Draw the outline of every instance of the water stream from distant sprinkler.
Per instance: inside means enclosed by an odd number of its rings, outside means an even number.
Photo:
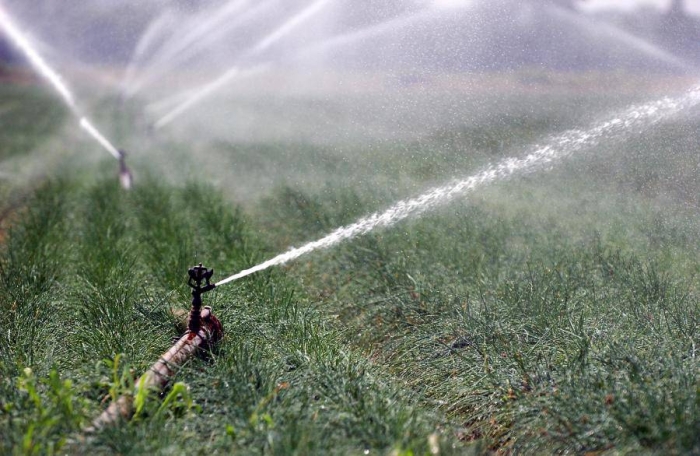
[[[182,38],[166,45],[149,63],[149,70],[136,80],[132,74],[130,79],[124,81],[124,97],[133,97],[146,85],[162,76],[179,64],[186,62],[203,49],[208,49],[215,43],[223,37],[242,26],[253,21],[269,12],[278,2],[278,0],[269,0],[259,2],[245,10],[240,10],[248,4],[248,2],[242,2],[231,4],[221,10],[214,12],[210,18],[197,25],[193,30]]]
[[[389,227],[411,216],[416,216],[451,202],[471,191],[494,182],[508,179],[517,174],[526,174],[546,167],[587,147],[591,147],[604,138],[622,137],[633,128],[647,127],[691,107],[700,104],[700,85],[683,96],[676,98],[666,98],[653,102],[632,107],[608,120],[598,124],[587,130],[571,130],[552,138],[543,146],[535,146],[530,153],[521,158],[507,158],[466,179],[454,181],[446,185],[435,188],[417,197],[399,202],[382,212],[377,212],[361,219],[355,223],[338,229],[320,239],[290,250],[258,265],[240,272],[216,283],[216,286],[221,286],[274,266],[281,265],[318,250],[325,249],[364,234],[381,227]]]
[[[126,93],[131,85],[137,71],[137,68],[153,45],[169,26],[175,25],[175,20],[170,12],[166,12],[156,18],[148,25],[135,47],[131,58],[125,70],[122,85],[122,92]]]
[[[218,89],[236,79],[252,76],[264,72],[270,65],[266,64],[262,64],[257,66],[243,70],[237,67],[231,68],[221,77],[214,81],[202,87],[184,101],[158,120],[154,125],[154,129],[160,129],[171,122],[202,100],[218,90]]]
[[[287,63],[302,59],[315,54],[332,51],[367,39],[372,38],[435,18],[439,14],[439,10],[431,9],[409,13],[380,23],[337,35],[319,42],[308,45],[286,56],[274,61],[259,64],[249,69],[244,70],[237,68],[228,71],[236,71],[235,77],[221,78],[203,85],[176,94],[149,104],[148,109],[159,111],[170,105],[171,109],[154,124],[161,127],[168,124],[191,107],[204,99],[228,83],[240,80],[249,75],[255,75],[270,69],[280,64]]]
[[[332,0],[316,0],[297,14],[290,18],[260,41],[252,48],[241,56],[238,60],[244,60],[252,58],[263,53],[286,36],[322,11]],[[154,125],[154,129],[160,129],[188,110],[209,95],[233,80],[239,76],[240,72],[240,65],[235,65],[220,76],[204,86],[198,91],[194,93],[183,102],[158,120]]]
[[[230,22],[236,17],[246,16],[240,14],[245,8],[250,6],[250,0],[229,0],[222,5],[218,10],[211,12],[207,11],[203,14],[197,16],[194,27],[183,34],[180,39],[173,43],[173,45],[164,50],[161,59],[166,60],[184,51],[189,47],[213,33],[212,31]]]
[[[310,45],[300,50],[293,55],[291,59],[301,58],[313,53],[325,52],[353,44],[411,26],[414,26],[426,21],[434,19],[444,14],[443,10],[432,8],[426,8],[426,9],[401,15],[397,17],[375,24],[335,36],[321,42]]]
[[[644,54],[650,57],[673,67],[687,71],[695,69],[695,66],[688,61],[677,56],[657,45],[610,23],[598,20],[594,20],[584,15],[577,14],[565,8],[554,5],[548,5],[547,8],[550,13],[556,16],[556,18],[567,22],[587,33],[593,38],[610,38],[623,44],[628,47]]]
[[[80,113],[72,93],[64,83],[60,75],[49,66],[20,31],[7,13],[0,6],[0,26],[11,40],[26,56],[29,61],[39,74],[43,76],[54,88],[61,96],[66,104],[74,115],[79,119],[79,125],[115,158],[119,160],[121,156],[119,152],[94,126],[85,116]]]

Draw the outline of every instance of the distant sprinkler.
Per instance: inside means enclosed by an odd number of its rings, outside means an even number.
[[[127,153],[123,150],[119,149],[119,180],[121,185],[123,189],[128,190],[132,187],[133,182],[133,178],[132,174],[130,170],[127,166],[125,162],[126,157]]]
[[[47,63],[21,31],[19,26],[9,17],[0,4],[0,30],[4,31],[5,33],[18,49],[20,49],[33,67],[41,76],[47,80],[50,84],[60,95],[73,114],[78,118],[80,126],[88,133],[107,151],[116,159],[120,159],[118,151],[100,131],[89,121],[87,117],[81,115],[73,94],[64,82],[61,76],[52,68]]]

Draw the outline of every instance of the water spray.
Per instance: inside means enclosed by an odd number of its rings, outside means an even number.
[[[290,62],[302,59],[316,53],[326,52],[399,29],[434,19],[440,12],[433,9],[427,9],[421,12],[406,14],[387,21],[335,36],[321,42],[306,46],[279,61],[262,63],[244,71],[237,67],[233,67],[214,80],[199,86],[150,104],[148,108],[157,108],[158,106],[169,105],[172,100],[178,100],[176,105],[152,125],[155,131],[166,126],[191,108],[230,83],[237,80],[269,70],[279,63]]]
[[[149,66],[149,72],[138,79],[134,79],[134,69],[125,81],[123,95],[126,99],[134,96],[147,84],[161,77],[172,69],[174,65],[184,62],[193,57],[200,49],[206,49],[222,37],[243,25],[252,22],[259,16],[266,14],[274,7],[276,2],[272,0],[264,1],[260,2],[238,15],[231,17],[236,11],[232,6],[241,7],[245,5],[230,5],[224,9],[212,13],[212,17],[204,21],[204,24],[197,25],[192,31],[168,47],[166,47],[154,57]]]
[[[80,126],[108,152],[117,160],[123,161],[123,157],[120,153],[112,144],[79,110],[73,94],[64,82],[62,77],[54,70],[50,67],[29,41],[15,24],[8,14],[7,14],[0,5],[0,26],[16,47],[22,51],[30,63],[34,68],[58,93],[73,114],[78,120]]]
[[[337,229],[324,237],[300,247],[292,249],[267,261],[233,275],[216,283],[218,287],[272,267],[285,264],[302,256],[318,250],[326,249],[342,242],[368,233],[379,227],[389,227],[409,217],[418,215],[449,203],[480,187],[499,181],[507,180],[517,174],[527,174],[547,167],[587,147],[593,146],[604,137],[623,137],[633,128],[647,127],[681,111],[700,104],[700,85],[683,96],[676,98],[664,98],[658,101],[632,107],[612,118],[598,124],[587,130],[571,130],[550,139],[546,145],[535,147],[533,151],[521,158],[512,157],[504,159],[465,179],[455,181],[443,186],[434,188],[417,197],[401,201],[382,212],[377,212],[361,219],[354,223]]]
[[[239,60],[244,61],[262,54],[286,36],[322,11],[332,0],[317,0],[286,21],[280,26],[265,37],[249,50],[245,52]],[[168,124],[195,105],[231,81],[237,78],[241,72],[240,65],[234,65],[218,77],[211,82],[206,84],[173,109],[154,124],[154,129],[160,129]],[[262,67],[256,67],[254,71],[261,71],[260,68],[264,69],[269,65],[262,65]]]
[[[214,289],[215,285],[210,283],[214,271],[205,267],[201,264],[189,269],[188,273],[189,277],[188,284],[192,289],[192,305],[189,316],[188,329],[180,339],[144,374],[136,381],[133,393],[123,395],[109,405],[107,409],[92,422],[91,426],[85,429],[83,433],[92,434],[101,429],[115,424],[121,420],[128,420],[134,413],[134,398],[141,389],[162,391],[171,381],[179,367],[192,357],[212,349],[223,338],[223,327],[221,323],[213,314],[210,306],[202,307],[202,294]]]
[[[153,130],[158,130],[167,125],[201,101],[227,84],[235,80],[253,76],[262,73],[267,70],[270,66],[269,64],[262,64],[244,71],[237,67],[231,68],[217,79],[202,87],[180,104],[153,124]]]
[[[401,15],[383,22],[341,34],[307,46],[276,61],[274,63],[288,62],[305,57],[311,54],[324,52],[409,26],[415,26],[445,15],[444,8],[433,7]],[[671,67],[686,70],[696,68],[688,62],[650,42],[610,24],[579,16],[561,7],[547,5],[547,11],[561,20],[566,21],[592,35],[608,37]],[[219,76],[219,77],[192,90],[188,90],[168,99],[173,100],[181,97],[185,99],[165,114],[155,123],[155,128],[159,129],[167,125],[187,111],[231,82],[238,80],[240,61],[237,66]],[[259,54],[262,47],[269,47],[272,38],[278,37],[278,32],[273,32],[268,39],[262,41],[243,57]],[[313,7],[319,8],[324,5],[317,3],[308,8],[313,13]],[[471,3],[467,2],[460,7],[471,7]],[[160,102],[150,104],[156,107]],[[270,68],[273,62],[268,62]],[[285,30],[284,26],[278,30]]]

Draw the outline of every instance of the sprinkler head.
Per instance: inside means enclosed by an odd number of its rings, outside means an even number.
[[[126,151],[119,149],[119,177],[120,183],[123,189],[128,190],[132,187],[133,179],[132,173],[125,163],[125,159],[127,155]]]
[[[188,270],[189,279],[188,284],[192,289],[192,306],[189,319],[188,328],[189,331],[196,334],[201,329],[202,317],[201,313],[202,305],[202,300],[201,295],[215,288],[215,284],[209,282],[215,270],[206,268],[201,263],[197,266],[193,267]]]
[[[207,283],[204,288],[210,287],[214,287],[210,284],[210,280],[213,275],[214,271],[213,269],[208,269],[201,264],[203,263],[199,263],[199,265],[191,268],[188,270],[189,278],[188,285],[196,290],[202,289],[201,285],[203,280]],[[209,291],[210,290],[205,290],[201,292]]]

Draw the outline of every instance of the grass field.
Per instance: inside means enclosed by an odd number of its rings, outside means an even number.
[[[582,96],[553,96],[532,105],[533,96],[514,97],[509,110],[437,129],[430,135],[385,141],[325,143],[314,140],[251,139],[240,143],[221,135],[191,134],[202,126],[148,139],[114,113],[98,119],[134,149],[135,190],[126,194],[116,186],[114,162],[99,162],[91,145],[74,133],[63,112],[41,90],[4,88],[0,108],[31,103],[1,127],[0,171],[25,169],[40,157],[55,156],[56,166],[21,178],[0,180],[5,199],[0,266],[0,453],[241,454],[424,454],[539,453],[683,454],[700,452],[700,292],[697,261],[700,122],[697,109],[621,140],[604,142],[552,170],[488,187],[435,212],[235,283],[204,296],[224,324],[226,337],[209,359],[189,362],[162,396],[153,393],[134,419],[84,441],[80,431],[167,349],[180,330],[172,309],[188,309],[187,268],[200,261],[217,270],[217,277],[243,269],[434,184],[470,174],[497,157],[521,154],[529,145],[633,98],[608,102]]]

